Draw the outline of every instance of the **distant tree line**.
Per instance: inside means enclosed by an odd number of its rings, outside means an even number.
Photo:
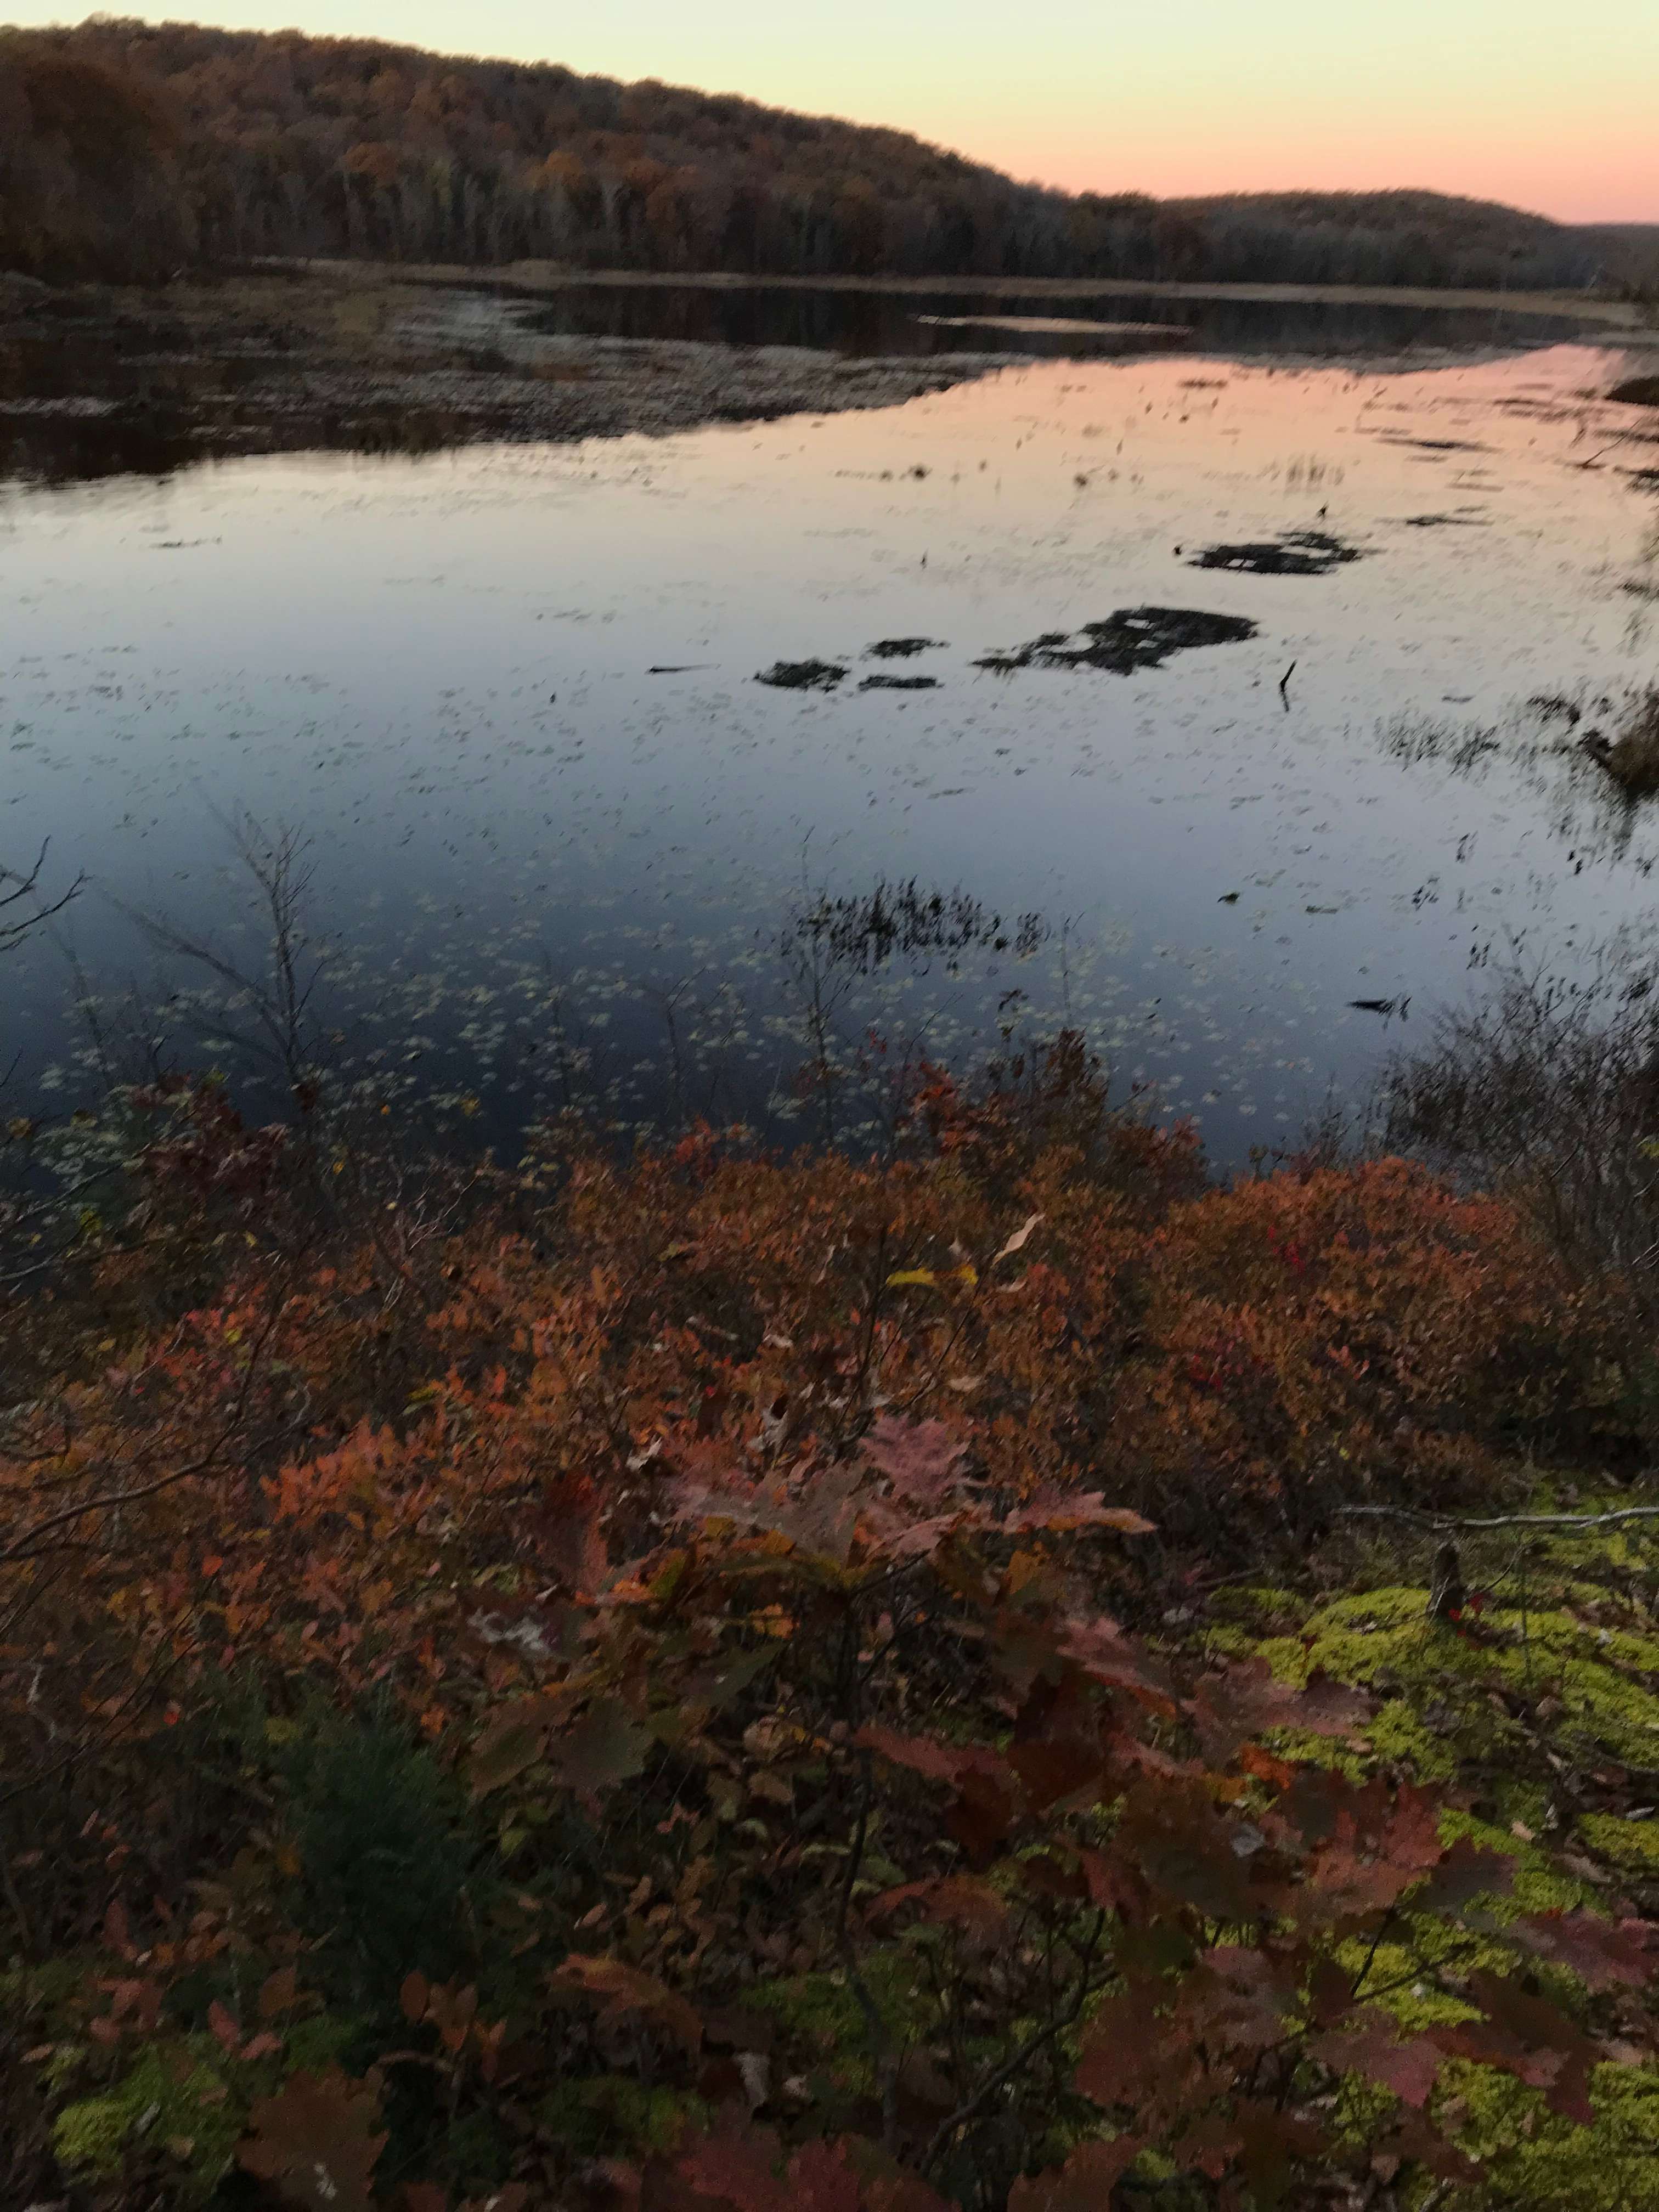
[[[1289,195],[1162,204],[1139,193],[1071,195],[1018,181],[900,132],[768,109],[738,97],[579,76],[556,65],[449,59],[386,44],[94,19],[72,30],[0,35],[0,259],[43,273],[152,273],[196,258],[222,263],[261,256],[348,256],[486,264],[544,258],[580,267],[811,275],[919,274],[1522,286],[1584,282],[1595,258],[1572,231],[1510,209],[1425,193]]]

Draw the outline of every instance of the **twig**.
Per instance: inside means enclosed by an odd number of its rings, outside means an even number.
[[[921,2162],[923,2172],[931,2171],[955,2135],[1009,2081],[1035,2057],[1076,2023],[1093,1990],[1091,1971],[1105,1925],[1106,1913],[1103,1911],[1097,1912],[1095,1925],[1084,1951],[1077,1986],[1066,2009],[1042,2029],[1033,2033],[960,2107],[940,2124]]]
[[[1419,1512],[1410,1509],[1383,1506],[1347,1505],[1334,1509],[1340,1516],[1382,1518],[1401,1521],[1430,1529],[1476,1531],[1532,1528],[1571,1530],[1590,1529],[1633,1521],[1659,1519],[1659,1505],[1626,1508],[1602,1514],[1585,1515],[1556,1514],[1518,1515],[1471,1518]]]

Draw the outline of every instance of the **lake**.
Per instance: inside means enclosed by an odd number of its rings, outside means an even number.
[[[836,1072],[828,1107],[837,1136],[870,1127],[885,1068],[908,1052],[969,1064],[997,1034],[1082,1028],[1116,1076],[1198,1121],[1218,1159],[1292,1141],[1328,1097],[1361,1098],[1382,1056],[1516,957],[1576,975],[1617,930],[1645,927],[1659,840],[1581,750],[1601,696],[1659,678],[1659,416],[1599,400],[1632,357],[1533,326],[1539,342],[1376,368],[1297,310],[1277,337],[1218,333],[1180,303],[1194,337],[1132,357],[1015,359],[996,375],[897,409],[562,447],[477,447],[421,457],[291,453],[62,484],[0,483],[0,860],[16,867],[50,837],[49,880],[86,873],[86,891],[4,974],[10,1110],[73,1104],[111,1059],[258,1068],[247,1006],[179,938],[256,970],[266,941],[235,840],[245,819],[308,839],[307,931],[331,963],[317,1001],[341,1078],[509,1140],[531,1115],[572,1102],[633,1124],[744,1115],[779,1140],[817,1133],[825,1088],[802,1077],[816,1007]],[[1231,641],[1182,644],[1154,665],[1146,609],[1229,618]],[[875,885],[916,883],[918,927],[884,936],[847,923]],[[626,293],[535,307],[568,318],[682,312]],[[761,673],[814,660],[846,672],[831,690],[775,688]],[[713,295],[691,336],[744,337],[748,307]],[[833,311],[808,299],[777,307],[805,336]],[[927,922],[933,890],[967,903]]]

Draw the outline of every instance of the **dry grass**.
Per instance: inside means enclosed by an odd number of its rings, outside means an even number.
[[[1659,1012],[1649,946],[1618,940],[1605,947],[1599,964],[1576,982],[1516,966],[1500,978],[1484,1004],[1442,1014],[1427,1048],[1395,1060],[1382,1083],[1376,1136],[1384,1148],[1423,1158],[1462,1187],[1499,1192],[1519,1206],[1550,1246],[1590,1279],[1614,1270],[1645,1314],[1659,1310]]]

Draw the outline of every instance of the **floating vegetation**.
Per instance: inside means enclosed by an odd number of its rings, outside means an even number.
[[[1194,610],[1143,606],[1117,611],[1107,620],[1085,625],[1076,633],[1050,632],[1010,653],[991,653],[975,662],[976,667],[1005,675],[1030,667],[1061,668],[1089,667],[1123,675],[1163,665],[1176,652],[1249,640],[1258,635],[1258,625],[1249,619]],[[1074,636],[1087,641],[1074,644]]]
[[[1479,725],[1455,725],[1425,717],[1401,716],[1386,726],[1382,732],[1383,750],[1407,765],[1442,764],[1463,774],[1500,750],[1498,733],[1494,728]]]
[[[837,688],[849,672],[846,665],[813,659],[796,662],[777,661],[769,670],[757,673],[756,680],[770,687],[790,690],[831,691]]]
[[[1406,518],[1407,526],[1421,529],[1469,527],[1489,528],[1492,525],[1489,519],[1474,516],[1439,513],[1428,513]]]
[[[1308,530],[1286,532],[1275,540],[1210,546],[1191,558],[1188,564],[1195,568],[1237,573],[1307,576],[1323,575],[1364,556],[1363,550],[1322,531]]]
[[[863,678],[859,688],[862,691],[881,691],[916,692],[939,687],[939,678],[924,676],[905,678],[878,673]]]
[[[791,914],[781,940],[787,952],[806,945],[851,973],[868,975],[896,957],[912,959],[943,957],[948,963],[969,951],[1009,952],[1025,959],[1041,950],[1051,936],[1049,927],[1037,913],[1023,914],[1010,923],[962,889],[927,891],[913,878],[899,884],[879,879],[869,894],[833,896],[823,891]]]
[[[921,636],[887,639],[875,642],[867,648],[866,657],[880,659],[910,659],[926,651],[945,649],[945,641]]]

